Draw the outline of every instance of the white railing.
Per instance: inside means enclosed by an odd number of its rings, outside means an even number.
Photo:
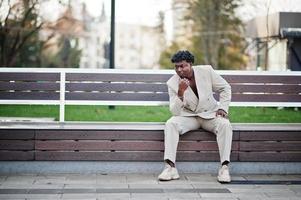
[[[0,67],[0,72],[30,72],[51,73],[49,72],[56,73],[54,72],[59,73],[63,72],[68,73],[120,73],[149,74],[174,74],[175,72],[174,70],[158,69],[152,69],[154,70],[148,69],[98,69],[76,68],[10,68]],[[216,70],[219,74],[224,75],[278,75],[300,76],[301,76],[301,71],[257,71],[235,70]]]
[[[65,119],[65,105],[130,105],[153,106],[168,105],[168,101],[148,101],[150,102],[142,101],[100,101],[78,100],[65,100],[65,93],[66,73],[117,73],[150,74],[175,74],[174,70],[135,70],[113,69],[91,69],[49,68],[0,68],[0,72],[12,72],[19,73],[28,72],[51,73],[60,73],[60,100],[0,100],[0,104],[4,104],[37,105],[59,105],[59,121],[64,123]],[[218,73],[222,75],[271,75],[275,76],[279,75],[300,76],[301,78],[301,72],[285,71],[278,72],[270,71],[252,71],[230,70],[217,70]],[[231,102],[230,106],[243,106],[270,107],[301,107],[301,102]]]

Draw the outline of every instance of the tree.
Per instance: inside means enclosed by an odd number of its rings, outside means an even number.
[[[53,34],[53,39],[46,43],[42,58],[43,60],[43,66],[50,67],[78,68],[80,64],[80,60],[82,51],[79,48],[79,40],[81,36],[82,32],[84,28],[84,25],[82,21],[76,19],[73,14],[73,10],[69,0],[69,3],[65,5],[66,9],[57,20],[53,23],[48,23],[47,29],[48,35],[50,32],[52,36]]]
[[[62,36],[58,39],[57,46],[58,50],[57,52],[47,51],[43,51],[41,55],[42,66],[44,67],[51,68],[79,68],[81,54],[83,50],[79,50],[78,43],[78,39],[74,38],[69,38]]]
[[[172,56],[175,52],[179,50],[179,46],[178,43],[175,42],[173,43],[162,52],[159,59],[159,63],[161,67],[162,68],[169,69],[173,69],[173,66],[171,65],[171,61],[170,61]]]
[[[189,49],[192,54],[197,55],[195,58],[195,64],[201,64],[201,58],[203,57],[203,53],[199,49],[191,47],[186,47],[186,45],[179,42],[174,42],[164,50],[161,54],[159,60],[160,67],[163,69],[174,69],[174,65],[171,62],[171,58],[177,51],[185,49]],[[193,40],[192,42],[194,42]]]
[[[80,58],[81,54],[81,50],[78,50],[78,39],[73,37],[67,37],[64,35],[60,36],[57,42],[51,45],[48,42],[60,33],[58,29],[51,29],[52,33],[42,40],[40,36],[40,32],[47,29],[47,21],[42,19],[42,18],[39,14],[39,9],[46,0],[15,0],[12,4],[10,0],[0,0],[0,7],[1,11],[0,16],[0,67],[79,67]],[[58,52],[51,53],[49,50],[53,46],[57,46]],[[3,12],[3,11],[7,8],[7,12]],[[48,26],[48,31],[50,30]]]
[[[39,39],[38,32],[41,28],[43,24],[38,16],[38,0],[20,0],[18,1],[14,1],[12,5],[10,1],[1,1],[0,7],[2,11],[6,6],[8,10],[4,16],[1,15],[0,32],[0,67],[13,67],[17,66],[20,67],[24,66],[37,67],[39,64],[39,53],[41,50],[43,44]]]
[[[165,23],[164,24],[165,18],[165,13],[162,11],[161,10],[158,14],[158,23],[156,27],[156,34],[158,34],[160,38],[158,44],[162,52],[164,50],[165,53],[161,53],[159,59],[159,66],[162,68],[169,68],[170,63],[167,56],[168,54],[169,56],[170,52],[166,52],[166,46],[165,31],[165,27],[164,29]]]
[[[193,0],[189,2],[191,12],[186,16],[186,20],[192,20],[194,25],[193,30],[194,32],[192,49],[200,49],[203,55],[199,55],[203,64],[210,64],[214,67],[221,69],[241,69],[246,63],[247,58],[244,54],[245,39],[241,37],[243,28],[243,23],[235,14],[235,10],[241,5],[240,0]]]
[[[184,14],[185,16],[181,19],[186,21],[185,25],[193,24],[191,28],[185,31],[190,30],[193,32],[185,34],[186,42],[179,42],[176,37],[172,45],[161,53],[160,61],[161,67],[170,66],[170,56],[176,51],[183,48],[190,50],[195,55],[196,59],[195,64],[210,64],[214,67],[220,69],[241,69],[246,65],[247,57],[244,53],[245,43],[246,43],[243,37],[241,37],[243,28],[243,23],[239,18],[235,16],[235,9],[241,5],[240,0],[183,0],[188,4],[188,8]]]

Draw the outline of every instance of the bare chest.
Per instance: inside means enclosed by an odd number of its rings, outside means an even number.
[[[199,97],[198,94],[196,83],[194,79],[193,78],[190,82],[190,86],[193,91],[197,97]]]

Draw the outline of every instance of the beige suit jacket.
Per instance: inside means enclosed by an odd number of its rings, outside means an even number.
[[[169,94],[170,110],[173,116],[198,116],[202,118],[209,119],[214,118],[218,109],[222,109],[228,113],[229,106],[231,99],[231,87],[220,75],[216,73],[210,65],[203,65],[199,66],[193,66],[193,67],[198,93],[199,98],[194,94],[193,90],[189,87],[185,90],[184,95],[184,99],[182,102],[177,95],[180,78],[177,74],[173,75],[167,82],[168,90]],[[219,103],[214,99],[213,94],[215,92],[219,93]]]

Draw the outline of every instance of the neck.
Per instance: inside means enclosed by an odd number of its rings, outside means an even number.
[[[194,72],[195,71],[191,70],[191,75],[186,79],[193,80],[194,78]]]

